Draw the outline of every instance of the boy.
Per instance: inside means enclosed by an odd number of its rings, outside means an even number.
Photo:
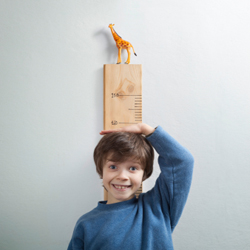
[[[68,250],[77,250],[81,249],[90,250],[118,250],[134,250],[173,249],[172,237],[171,235],[180,217],[188,195],[191,183],[193,167],[193,156],[159,126],[155,129],[146,124],[141,123],[119,129],[102,131],[100,134],[105,135],[98,144],[95,150],[94,155],[97,171],[103,180],[103,185],[108,193],[108,200],[99,202],[97,207],[80,218],[76,224],[72,238],[69,244]],[[137,200],[135,193],[139,188],[142,182],[150,176],[152,172],[153,158],[153,152],[152,145],[159,155],[158,161],[161,169],[161,173],[157,179],[154,187],[146,193],[140,194]]]

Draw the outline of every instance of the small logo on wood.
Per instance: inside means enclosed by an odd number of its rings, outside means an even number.
[[[111,93],[112,97],[112,98],[119,97],[119,93]]]
[[[119,123],[115,120],[114,120],[112,121],[111,122],[112,125],[117,125]]]

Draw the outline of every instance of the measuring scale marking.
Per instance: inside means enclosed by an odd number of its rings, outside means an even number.
[[[135,122],[130,122],[115,121],[110,122],[113,124],[111,125],[117,125],[117,123],[122,124],[137,124],[138,122],[142,122],[142,95],[125,95],[117,93],[111,93],[112,98],[123,96],[135,96],[134,108],[128,108],[128,110],[137,110],[139,111],[135,111],[135,115],[134,118]]]

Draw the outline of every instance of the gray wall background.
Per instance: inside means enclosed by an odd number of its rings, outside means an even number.
[[[108,25],[112,22],[119,35],[132,43],[138,56],[132,56],[131,63],[143,65],[143,121],[153,126],[161,125],[194,154],[195,168],[191,192],[182,217],[173,235],[175,250],[242,250],[250,248],[250,217],[249,213],[250,201],[249,193],[250,157],[249,151],[250,143],[250,35],[249,31],[250,15],[250,2],[246,0],[192,0],[188,1],[174,0],[100,1],[66,0],[8,1],[0,0],[0,108],[1,114],[0,133],[0,168],[1,206],[0,223],[1,227],[0,250],[57,250],[66,249],[76,221],[81,215],[92,209],[103,196],[101,181],[96,174],[92,156],[94,147],[101,137],[99,133],[103,124],[103,64],[116,63],[117,51]],[[153,176],[143,184],[145,191],[152,187],[159,173],[157,161]],[[127,58],[124,51],[123,62]]]

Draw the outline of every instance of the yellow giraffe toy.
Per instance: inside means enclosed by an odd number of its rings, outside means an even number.
[[[132,45],[132,44],[127,41],[123,40],[115,31],[113,27],[114,25],[115,24],[111,24],[108,26],[111,30],[111,32],[116,43],[116,45],[118,49],[118,57],[117,64],[120,64],[121,62],[121,51],[122,49],[126,49],[128,53],[128,57],[126,62],[124,63],[129,64],[130,62],[130,50],[131,46],[133,50],[135,56],[137,56]]]

